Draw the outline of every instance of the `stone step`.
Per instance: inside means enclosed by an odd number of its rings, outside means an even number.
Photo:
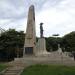
[[[21,64],[23,63],[16,62],[12,62],[8,65],[10,65],[10,67],[6,69],[6,70],[3,75],[18,75],[22,72],[20,71],[23,71],[24,67],[25,66]]]
[[[9,70],[5,72],[8,73],[13,73],[11,72],[15,73],[16,72],[17,73],[21,71],[19,70]]]
[[[3,75],[17,75],[24,69],[16,70],[10,70],[10,69],[6,71]]]
[[[3,75],[17,75],[17,73],[6,73]]]

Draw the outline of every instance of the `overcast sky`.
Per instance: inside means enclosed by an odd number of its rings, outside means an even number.
[[[36,21],[36,35],[39,36],[39,26],[40,22],[43,22],[44,23],[43,28],[44,26],[44,36],[50,36],[54,34],[60,34],[60,36],[64,36],[63,35],[68,33],[72,31],[75,31],[75,0],[0,0],[0,27],[2,27],[4,29],[15,28],[17,30],[21,30],[26,31],[27,19],[28,9],[31,4],[35,5],[35,11],[36,17],[35,15]]]

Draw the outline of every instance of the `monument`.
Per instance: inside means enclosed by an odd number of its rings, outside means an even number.
[[[30,55],[35,53],[36,37],[35,26],[35,13],[34,6],[32,4],[29,8],[28,16],[27,25],[26,33],[25,38],[24,51],[24,56],[25,54]]]
[[[69,62],[73,60],[73,59],[68,56],[66,56],[66,54],[62,52],[62,48],[61,50],[60,45],[58,45],[58,51],[51,52],[47,52],[46,47],[46,42],[45,38],[43,34],[43,23],[40,23],[40,38],[39,38],[37,43],[36,44],[36,39],[35,24],[35,12],[34,7],[32,4],[29,8],[28,16],[27,25],[26,33],[25,37],[24,50],[23,54],[24,54],[23,58],[19,58],[21,59],[16,58],[15,61],[19,62],[20,61],[24,63],[28,63],[26,64],[30,63],[28,64],[41,63],[45,63],[43,62],[47,63],[45,62],[49,63],[47,62],[51,63],[49,62],[54,63],[59,63],[57,62],[62,63],[64,62],[61,61],[66,61],[64,63],[67,62],[67,64],[69,60]],[[28,56],[25,56],[26,55]]]
[[[60,45],[58,45],[58,51],[52,52],[47,52],[46,47],[46,42],[43,32],[44,31],[43,28],[43,23],[40,23],[40,39],[39,37],[37,44],[36,41],[36,37],[35,24],[35,12],[34,5],[31,5],[29,8],[28,16],[27,25],[26,33],[25,38],[24,50],[23,54],[25,55],[29,55],[40,56],[46,56],[47,57],[48,56],[52,58],[58,57],[57,58],[58,60],[61,56],[61,52],[64,58],[64,55],[66,57],[64,53],[62,53],[62,51],[60,47]]]
[[[43,28],[43,23],[40,23],[40,38],[38,40],[36,47],[37,51],[36,56],[47,56],[51,53],[47,52],[46,47],[46,41],[44,37],[43,32],[44,31]]]
[[[46,47],[46,43],[45,39],[43,35],[43,23],[40,23],[40,39],[39,37],[37,44],[36,41],[36,37],[35,24],[35,10],[33,5],[32,4],[29,8],[28,16],[27,25],[26,33],[25,38],[24,50],[23,54],[26,55],[37,55],[35,56],[40,55],[42,55],[47,54]]]

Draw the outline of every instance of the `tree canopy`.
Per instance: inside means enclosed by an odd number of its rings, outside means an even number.
[[[22,49],[24,44],[24,39],[25,35],[23,31],[17,31],[14,29],[10,29],[8,30],[3,33],[2,34],[0,37],[0,57],[3,58],[7,58],[8,59],[13,58],[17,56],[17,53],[21,47]]]
[[[69,52],[75,51],[75,31],[74,31],[70,33],[65,35],[62,39],[63,39],[62,44],[63,42],[63,48],[64,46],[66,51],[71,51]]]

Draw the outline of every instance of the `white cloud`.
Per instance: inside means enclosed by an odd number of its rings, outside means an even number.
[[[37,20],[37,25],[38,23],[39,22],[44,22],[45,23],[44,28],[45,32],[44,33],[45,36],[49,36],[53,34],[58,33],[62,36],[63,35],[66,33],[66,34],[72,31],[74,31],[75,27],[74,23],[75,25],[75,1],[73,0],[62,0],[62,1],[58,3],[58,5],[53,6],[55,7],[49,7],[48,3],[49,5],[48,1],[46,5],[45,3],[43,10],[38,13],[37,14],[37,18],[36,16]],[[48,5],[48,9],[47,7]],[[47,9],[44,9],[45,8]]]
[[[36,9],[35,8],[36,12],[36,27],[37,35],[38,37],[40,32],[39,28],[39,24],[40,22],[44,22],[44,36],[51,36],[52,34],[59,33],[61,36],[72,31],[74,31],[75,27],[75,0],[0,0],[0,26],[5,29],[12,28],[16,28],[18,30],[24,30],[25,32],[26,28],[27,17],[27,13],[29,6],[29,5],[33,3],[34,4]]]
[[[1,26],[2,28],[7,30],[7,29],[11,28],[22,31],[22,30],[26,31],[26,19],[24,18],[25,19],[17,20],[11,20],[13,19],[9,20],[11,19],[6,20],[5,18],[5,20],[1,20],[0,24],[0,28]],[[2,23],[2,24],[1,25],[1,23]]]
[[[26,14],[25,13],[27,9],[25,6],[24,2],[26,1],[23,0],[0,0],[0,18],[6,19],[11,18],[16,18],[25,17]],[[16,1],[16,2],[15,3],[15,1]]]

